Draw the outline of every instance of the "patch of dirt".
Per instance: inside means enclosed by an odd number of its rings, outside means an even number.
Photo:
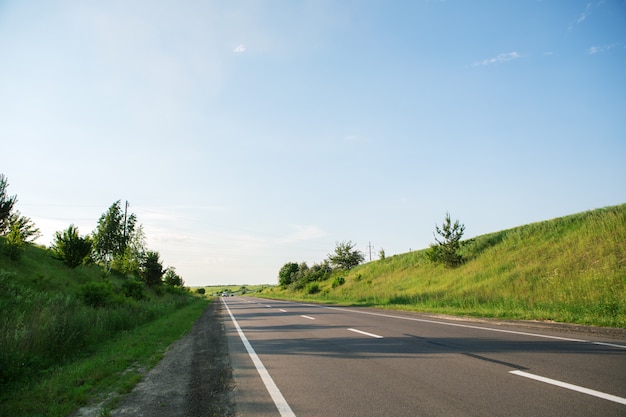
[[[174,343],[161,361],[143,377],[130,394],[124,396],[117,407],[109,413],[111,417],[124,417],[128,416],[139,417],[191,417],[222,416],[230,417],[235,415],[232,393],[233,382],[227,342],[224,328],[221,302],[212,302],[185,337]],[[102,403],[96,406],[82,408],[73,417],[93,417],[102,415],[105,407]]]

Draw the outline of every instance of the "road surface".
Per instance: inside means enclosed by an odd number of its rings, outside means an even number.
[[[233,394],[237,415],[258,417],[321,416],[365,417],[371,416],[626,416],[626,331],[605,334],[574,326],[566,326],[456,319],[374,309],[324,306],[242,297],[223,297],[222,302],[224,307],[223,316],[235,386]]]

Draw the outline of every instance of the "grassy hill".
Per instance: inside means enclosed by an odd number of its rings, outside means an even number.
[[[464,242],[461,253],[467,261],[459,268],[449,269],[428,261],[426,254],[427,249],[398,255],[361,265],[349,271],[340,273],[346,283],[337,286],[336,276],[319,284],[319,293],[311,294],[276,288],[264,294],[275,297],[284,297],[356,305],[379,306],[388,308],[476,316],[518,319],[552,320],[562,322],[626,328],[626,204],[590,211],[480,236]]]
[[[129,367],[138,368],[152,364],[172,341],[181,337],[206,307],[207,302],[179,288],[167,287],[149,289],[132,277],[112,273],[105,276],[101,267],[94,265],[68,268],[47,249],[29,245],[18,261],[11,261],[3,250],[3,241],[0,237],[0,416],[67,415],[102,389],[130,388],[139,380],[139,371],[128,372]]]

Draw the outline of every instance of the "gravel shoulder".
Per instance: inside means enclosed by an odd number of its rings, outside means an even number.
[[[110,411],[110,417],[159,417],[234,416],[234,402],[232,396],[233,383],[227,342],[224,327],[221,302],[215,301],[209,305],[187,335],[173,344],[158,364],[146,373],[130,394],[123,397],[115,409]],[[75,413],[74,417],[102,416],[103,406],[99,405],[84,408]]]

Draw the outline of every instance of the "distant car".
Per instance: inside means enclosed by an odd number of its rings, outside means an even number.
[[[223,298],[224,297],[227,297],[229,295],[226,293],[222,293]]]

